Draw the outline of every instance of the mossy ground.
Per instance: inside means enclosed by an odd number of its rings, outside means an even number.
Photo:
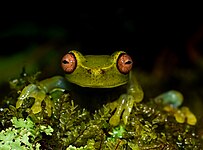
[[[15,104],[19,95],[18,92],[22,90],[28,83],[37,83],[36,76],[28,76],[24,74],[22,77],[11,81],[11,91],[4,99],[1,104],[1,110],[0,114],[1,122],[0,127],[2,131],[12,126],[11,119],[14,117],[26,119],[28,117],[33,121],[36,126],[40,125],[49,126],[53,129],[52,135],[41,134],[40,138],[33,140],[33,145],[37,142],[41,144],[40,149],[48,149],[52,150],[59,149],[92,149],[90,150],[98,149],[105,150],[148,149],[194,149],[201,150],[201,139],[199,135],[197,126],[184,123],[178,123],[175,118],[173,113],[164,111],[164,106],[160,101],[156,101],[152,99],[136,104],[134,107],[126,125],[124,125],[122,121],[117,127],[114,127],[109,124],[109,120],[113,113],[110,109],[109,104],[103,106],[94,113],[90,113],[89,111],[74,104],[74,101],[68,92],[57,91],[57,90],[49,94],[53,103],[49,107],[53,109],[50,117],[46,105],[48,105],[44,100],[42,103],[42,111],[34,115],[30,109],[35,100],[33,98],[27,99],[19,109],[15,109]]]

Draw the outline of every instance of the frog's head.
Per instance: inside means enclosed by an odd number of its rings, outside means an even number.
[[[100,88],[111,88],[119,86],[127,83],[129,78],[129,73],[132,68],[133,61],[132,60],[130,56],[125,53],[127,52],[122,51],[118,51],[114,53],[111,55],[87,55],[83,56],[80,52],[73,50],[72,50],[63,57],[61,63],[63,70],[65,71],[67,80],[72,83],[76,84],[83,87]]]

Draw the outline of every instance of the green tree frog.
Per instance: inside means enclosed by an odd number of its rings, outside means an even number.
[[[109,121],[111,125],[116,126],[120,123],[120,117],[123,121],[126,124],[134,104],[141,102],[143,98],[143,92],[135,77],[132,72],[132,68],[133,62],[131,58],[127,53],[123,51],[119,51],[115,52],[111,55],[83,55],[79,52],[75,50],[71,50],[62,58],[61,63],[62,68],[65,72],[65,77],[57,76],[40,81],[38,85],[31,84],[24,88],[20,95],[16,104],[16,107],[19,108],[22,104],[25,99],[29,97],[35,97],[35,102],[31,109],[33,113],[37,113],[41,111],[41,102],[45,99],[47,93],[57,88],[64,89],[71,87],[66,85],[67,81],[73,85],[77,85],[83,89],[93,90],[92,94],[93,93],[99,91],[110,91],[120,87],[126,87],[125,91],[123,91],[119,94],[118,98],[110,102],[110,106],[112,110],[113,114]],[[96,102],[99,95],[96,95],[94,101]],[[87,99],[91,98],[90,94]],[[90,103],[88,100],[86,103]]]

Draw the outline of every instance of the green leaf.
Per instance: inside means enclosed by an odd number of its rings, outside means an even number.
[[[29,130],[33,128],[34,126],[34,124],[28,117],[27,120],[21,119],[23,118],[18,119],[15,117],[14,116],[11,120],[13,124],[14,127],[17,128],[24,128]]]
[[[4,140],[5,138],[4,132],[6,131],[2,130],[0,133],[0,140]]]
[[[0,148],[2,150],[10,150],[11,149],[10,145],[2,145],[1,143]]]
[[[26,134],[24,134],[22,138],[22,141],[20,142],[22,142],[30,147],[32,147],[32,145],[29,141],[28,135]]]
[[[40,145],[41,147],[40,143],[36,143],[35,150],[40,150]]]
[[[5,142],[11,141],[15,138],[15,134],[14,131],[9,128],[9,129],[6,130],[6,133],[5,131],[1,131],[0,136],[0,140],[4,141]]]
[[[52,127],[48,125],[48,127],[47,127],[43,125],[40,126],[41,132],[45,132],[47,136],[48,135],[52,135],[53,130],[54,131]]]
[[[18,140],[17,140],[14,142],[10,143],[11,149],[20,150],[25,150],[27,149],[23,146],[21,146],[21,143],[19,138]]]

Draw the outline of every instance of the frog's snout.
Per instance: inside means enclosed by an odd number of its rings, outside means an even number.
[[[90,74],[92,76],[98,76],[105,73],[106,72],[102,69],[98,68],[92,68],[94,69],[89,69],[87,70],[88,74]]]

